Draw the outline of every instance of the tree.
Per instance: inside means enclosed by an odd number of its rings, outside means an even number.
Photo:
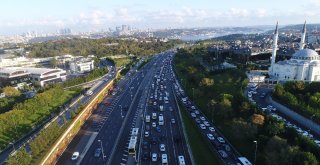
[[[236,137],[242,140],[248,140],[254,138],[257,133],[257,126],[242,120],[236,119],[234,119],[231,124],[231,128],[233,135],[233,137]]]
[[[259,125],[263,125],[264,124],[264,120],[265,120],[263,115],[257,114],[253,114],[252,119],[252,123]]]
[[[317,159],[316,158],[312,153],[308,152],[303,152],[299,151],[293,156],[292,163],[293,164],[308,165],[317,165],[318,163]]]
[[[209,87],[214,85],[214,79],[208,78],[202,78],[201,83],[200,81],[200,86],[204,86]]]
[[[54,56],[50,61],[51,66],[54,68],[56,68],[58,64],[58,62],[56,58]]]
[[[274,136],[268,141],[265,147],[264,151],[266,158],[266,164],[271,165],[278,165],[289,164],[290,150],[288,145],[287,144],[286,140],[283,139],[277,136]]]
[[[18,151],[17,152],[14,156],[10,157],[9,157],[8,161],[8,165],[27,165],[31,164],[31,160],[32,160],[31,156],[27,153],[25,148],[24,147]]]
[[[20,91],[13,87],[9,86],[3,88],[3,92],[4,92],[6,96],[11,97],[16,97],[21,95]]]

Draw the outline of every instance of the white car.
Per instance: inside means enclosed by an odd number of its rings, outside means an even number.
[[[209,127],[209,129],[211,132],[215,132],[215,131],[214,127]]]
[[[206,121],[205,117],[201,116],[200,119],[204,121],[205,119]]]
[[[200,113],[200,112],[196,110],[195,113],[195,114],[199,115]]]
[[[147,131],[145,131],[145,137],[149,137],[149,132]]]
[[[165,165],[163,164],[168,164],[167,154],[162,154],[162,164]]]
[[[205,126],[210,126],[209,122],[207,121],[205,121],[203,122]]]
[[[152,127],[156,127],[156,123],[154,122],[152,122]]]
[[[222,137],[218,137],[217,140],[221,143],[225,143],[225,141]]]
[[[195,118],[196,116],[196,114],[195,113],[191,113],[191,116]]]
[[[152,153],[152,161],[155,162],[157,161],[157,153]]]
[[[71,158],[71,160],[77,160],[79,156],[79,152],[74,152]]]
[[[205,128],[206,130],[206,126],[204,124],[200,124],[200,128],[204,130]]]
[[[210,140],[214,140],[214,136],[211,134],[207,134],[207,136]]]
[[[164,152],[165,150],[165,144],[160,144],[160,151]]]

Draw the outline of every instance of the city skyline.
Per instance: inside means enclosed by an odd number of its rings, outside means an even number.
[[[221,2],[205,0],[195,2],[190,0],[183,1],[179,0],[171,1],[167,0],[159,2],[151,2],[144,0],[135,1],[133,2],[125,0],[115,2],[98,0],[94,1],[83,0],[77,1],[71,0],[66,2],[61,0],[55,1],[38,1],[34,0],[28,1],[20,1],[14,0],[1,3],[3,7],[0,13],[5,16],[0,19],[0,35],[20,34],[28,31],[49,32],[53,32],[61,28],[70,28],[76,32],[82,31],[106,29],[109,27],[114,27],[123,24],[128,24],[134,27],[143,29],[154,28],[181,28],[204,27],[243,26],[272,25],[278,20],[280,25],[293,24],[301,24],[305,19],[309,23],[319,23],[317,17],[320,13],[317,9],[320,5],[320,0],[295,1],[284,0],[280,2],[274,0],[270,1],[263,0],[258,2],[252,0],[244,1],[229,0]]]

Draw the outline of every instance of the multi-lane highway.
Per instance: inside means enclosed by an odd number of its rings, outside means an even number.
[[[172,52],[166,52],[155,56],[152,60],[138,71],[136,66],[129,71],[118,83],[111,96],[104,99],[103,104],[99,105],[58,160],[57,164],[148,164],[157,164],[161,163],[165,153],[169,164],[178,164],[178,156],[182,156],[187,164],[191,164],[190,158],[183,133],[180,119],[178,115],[178,110],[174,99],[172,79],[172,74],[170,69],[170,63],[172,56]],[[133,128],[138,128],[137,140],[134,149],[134,153],[130,153],[128,148]],[[148,121],[144,120],[147,115],[151,115],[154,113],[158,116]],[[75,160],[71,160],[72,154],[79,151],[79,157]],[[163,124],[160,124],[159,116],[162,116],[164,120]],[[148,132],[148,136],[145,136],[146,132]],[[155,160],[155,154],[157,155]]]

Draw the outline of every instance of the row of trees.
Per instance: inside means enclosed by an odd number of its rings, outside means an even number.
[[[287,82],[283,85],[279,84],[275,87],[275,91],[273,95],[274,98],[279,101],[283,104],[286,105],[292,109],[300,114],[301,114],[308,118],[312,118],[316,122],[320,123],[320,110],[319,112],[320,106],[320,83],[318,82],[306,83],[302,81],[293,81],[291,82]]]
[[[22,96],[20,91],[12,87],[8,86],[0,90],[1,92],[5,93],[6,98],[0,98],[0,114],[8,111],[12,109],[16,102],[20,102],[26,99]]]
[[[49,117],[53,113],[57,113],[60,109],[59,107],[64,104],[69,100],[79,93],[80,91],[75,92],[67,91],[63,90],[62,86],[56,86],[42,93],[37,94],[36,96],[21,103],[16,104],[11,111],[5,112],[7,113],[0,114],[0,149],[4,149],[10,142],[17,140],[33,129],[39,124]]]
[[[209,72],[197,62],[198,57],[192,48],[179,50],[174,60],[176,71],[189,96],[194,96],[195,101],[207,117],[213,120],[215,124],[239,151],[249,159],[254,160],[254,145],[253,140],[257,140],[259,144],[257,162],[257,164],[302,164],[306,163],[313,164],[317,164],[317,157],[320,161],[320,150],[314,142],[309,139],[303,137],[295,131],[293,134],[291,129],[286,128],[284,123],[266,115],[244,97],[242,89],[246,86],[247,80],[243,70],[229,70]],[[281,151],[273,143],[281,143],[283,149]]]
[[[59,127],[58,122],[51,123],[52,124],[42,131],[41,131],[39,135],[32,140],[29,144],[30,148],[29,152],[28,153],[25,147],[20,148],[14,156],[9,157],[8,161],[8,165],[18,165],[16,164],[25,165],[36,164],[40,163],[38,161],[42,158],[44,154],[46,154],[47,150],[51,145],[60,135],[63,131],[64,130],[63,128],[65,127]]]
[[[95,69],[86,75],[81,77],[72,78],[62,83],[63,87],[68,87],[76,85],[87,82],[91,81],[103,76],[104,75],[108,73],[108,69],[106,68],[97,68],[99,69]]]
[[[133,54],[139,56],[149,55],[161,52],[167,50],[171,48],[175,45],[182,42],[179,40],[171,40],[167,42],[162,42],[158,40],[152,39],[151,38],[151,42],[143,42],[132,40],[124,40],[120,38],[114,38],[92,39],[86,39],[75,38],[71,39],[67,39],[55,41],[48,41],[48,42],[32,44],[32,45],[26,48],[26,50],[30,51],[30,57],[41,57],[56,56],[64,54],[69,54],[85,56],[92,54],[96,55],[100,57],[123,54]]]

